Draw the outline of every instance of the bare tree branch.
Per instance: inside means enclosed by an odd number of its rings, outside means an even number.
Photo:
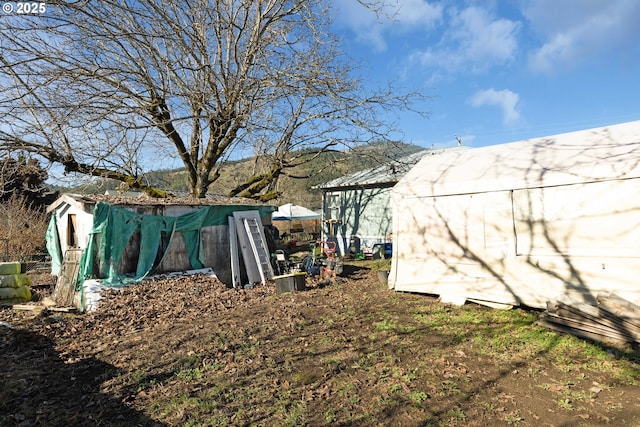
[[[322,0],[106,0],[99,2],[51,0],[47,7],[52,12],[39,17],[5,16],[0,22],[3,33],[12,34],[13,40],[0,40],[0,111],[5,121],[0,127],[0,141],[7,150],[21,149],[65,167],[66,171],[115,179],[160,197],[164,193],[143,182],[144,171],[161,168],[162,160],[178,158],[186,170],[190,189],[195,197],[204,197],[211,184],[221,176],[219,164],[233,155],[249,152],[261,156],[260,168],[247,182],[230,191],[230,195],[247,195],[257,198],[271,197],[279,176],[303,161],[312,161],[314,157],[291,155],[297,151],[320,152],[338,145],[344,148],[389,137],[394,125],[380,119],[387,113],[411,109],[412,102],[424,96],[390,87],[368,92],[348,59],[340,52],[340,41],[329,32],[331,9]],[[384,11],[385,1],[354,0],[375,11]]]

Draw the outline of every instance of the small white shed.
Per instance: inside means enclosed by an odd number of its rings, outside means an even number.
[[[438,295],[445,301],[462,303],[467,300],[498,306],[525,305],[544,309],[547,301],[563,295],[591,303],[599,293],[613,293],[640,304],[640,121],[493,146],[444,153],[438,156],[425,156],[391,191],[394,251],[388,285],[396,290]]]

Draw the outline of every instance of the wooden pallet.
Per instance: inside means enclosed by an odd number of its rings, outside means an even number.
[[[602,342],[627,343],[640,344],[640,307],[614,294],[600,295],[596,297],[598,304],[594,305],[572,301],[549,301],[547,305],[547,311],[540,316],[539,323],[544,326],[558,331],[565,332],[581,337]]]
[[[66,251],[63,262],[60,275],[58,278],[54,292],[53,298],[58,307],[74,307],[75,287],[79,273],[80,259],[82,254],[82,250],[78,248],[71,248]]]

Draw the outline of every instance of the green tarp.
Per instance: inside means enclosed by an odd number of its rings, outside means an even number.
[[[228,224],[228,217],[235,211],[258,210],[261,217],[269,217],[275,207],[269,206],[243,205],[216,205],[206,206],[181,216],[175,217],[141,214],[104,202],[98,202],[95,207],[93,215],[93,225],[87,247],[83,251],[78,278],[78,287],[85,279],[94,278],[93,266],[98,264],[105,277],[99,277],[104,285],[115,286],[140,281],[155,269],[161,261],[158,253],[161,241],[164,235],[167,252],[177,231],[181,233],[192,268],[196,269],[203,268],[203,251],[200,231],[204,227]],[[140,233],[140,249],[135,273],[122,274],[117,271],[122,256],[134,233]],[[47,235],[47,247],[54,262],[54,266],[61,264],[62,260],[54,214]]]
[[[52,267],[51,272],[54,276],[60,274],[63,259],[58,232],[56,214],[52,215],[45,235],[46,241],[46,247],[51,259]]]

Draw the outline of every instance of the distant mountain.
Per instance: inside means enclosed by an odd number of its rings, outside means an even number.
[[[278,189],[282,194],[274,203],[279,205],[287,203],[299,204],[315,210],[321,208],[321,192],[312,188],[315,186],[342,176],[354,173],[424,149],[418,146],[396,142],[375,142],[346,151],[326,152],[316,158],[312,164],[306,164],[287,171],[290,176],[307,177],[298,179],[287,176],[279,178]],[[242,160],[224,163],[221,168],[221,176],[210,188],[209,193],[224,195],[232,188],[240,184],[250,176],[256,165],[255,157]],[[150,171],[144,175],[145,180],[155,186],[172,192],[189,193],[187,176],[184,169]],[[59,189],[62,191],[89,194],[103,193],[107,190],[117,190],[123,185],[118,181],[98,179],[89,184],[74,188]]]

